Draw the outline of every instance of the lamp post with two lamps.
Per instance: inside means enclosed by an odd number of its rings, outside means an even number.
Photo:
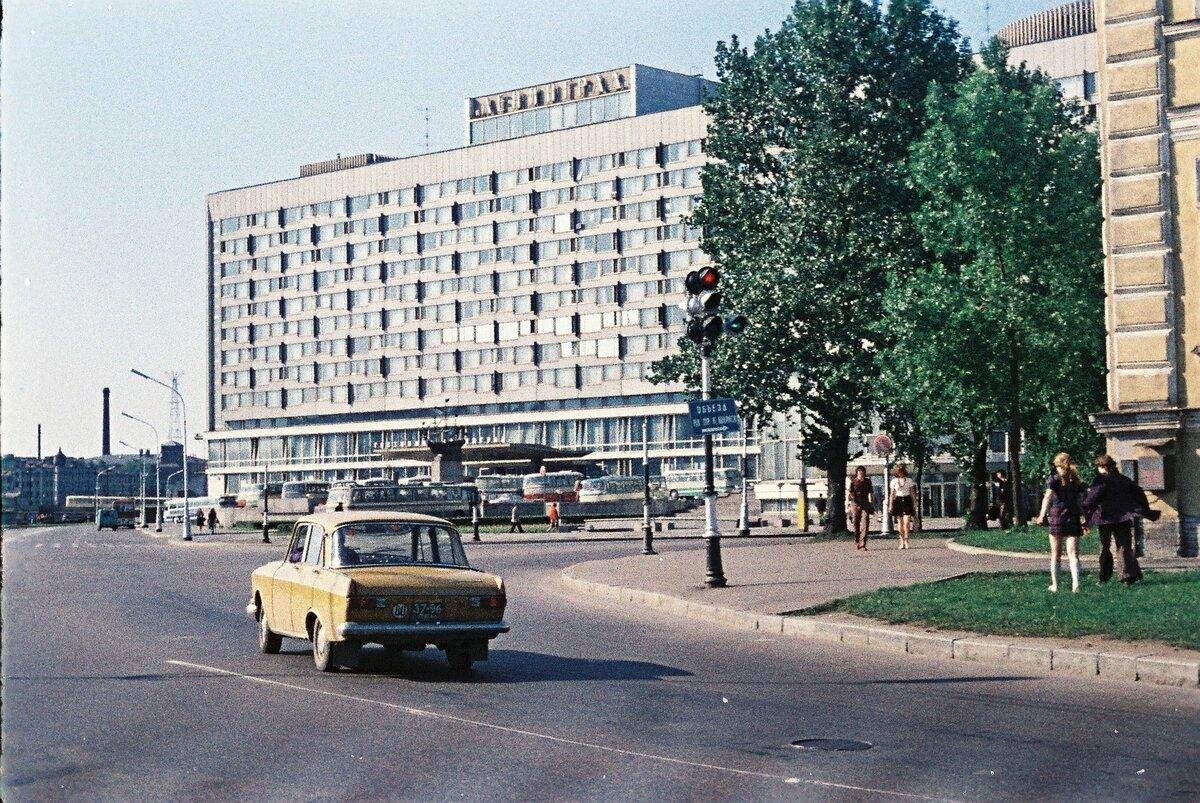
[[[143,529],[145,528],[147,521],[146,492],[146,477],[145,473],[146,461],[141,449],[137,449],[140,467],[141,482],[140,489],[140,518],[139,527]],[[119,441],[119,444],[131,450],[137,448],[124,441]]]
[[[183,464],[182,468],[183,484],[182,494],[184,501],[183,541],[192,541],[189,495],[188,461],[187,450],[187,422],[186,405],[182,394],[175,388],[136,369],[131,369],[133,374],[163,387],[175,395],[180,402],[182,414],[182,458]]]
[[[161,444],[156,427],[149,422],[131,415],[127,412],[121,412],[122,416],[149,427],[153,433],[157,450],[155,460],[156,469],[155,476],[156,510],[156,532],[162,532],[162,514],[163,500],[161,490]],[[143,506],[143,517],[145,517],[145,510]],[[143,528],[145,525],[145,518],[143,518]]]
[[[100,477],[114,470],[117,466],[110,466],[96,473],[93,501],[93,519],[95,520],[98,515],[98,502],[100,486]]]

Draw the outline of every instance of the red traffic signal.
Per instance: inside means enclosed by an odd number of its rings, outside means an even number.
[[[695,295],[714,290],[720,285],[720,275],[718,270],[712,267],[706,267],[699,270],[689,272],[685,280],[685,288],[688,293]]]

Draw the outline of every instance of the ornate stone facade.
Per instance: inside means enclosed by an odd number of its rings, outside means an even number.
[[[1147,537],[1169,550],[1195,555],[1200,521],[1200,299],[1194,286],[1200,267],[1200,197],[1196,188],[1200,166],[1200,4],[1195,0],[1096,0],[1099,55],[1108,345],[1108,411],[1095,416],[1097,427],[1108,439],[1110,452],[1140,479],[1166,514]]]

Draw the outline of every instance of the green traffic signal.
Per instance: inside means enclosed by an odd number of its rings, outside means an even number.
[[[748,328],[748,320],[744,315],[736,314],[726,318],[724,327],[725,331],[734,336],[742,334]]]

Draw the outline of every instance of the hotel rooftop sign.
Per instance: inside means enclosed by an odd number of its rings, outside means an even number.
[[[476,120],[531,109],[543,108],[584,99],[594,98],[631,89],[630,66],[548,83],[471,98],[468,105],[469,120]]]

